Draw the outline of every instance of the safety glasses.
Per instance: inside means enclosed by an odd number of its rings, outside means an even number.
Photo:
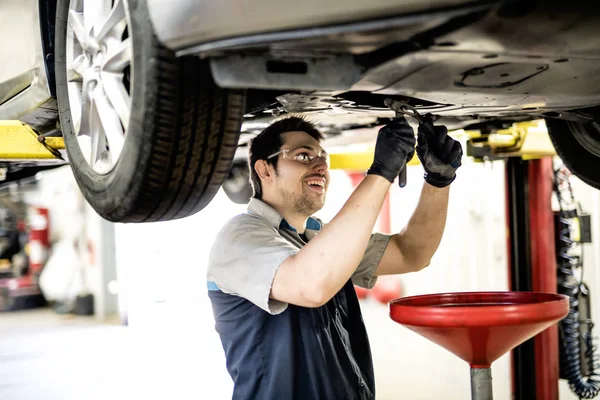
[[[328,154],[325,150],[316,150],[305,147],[300,147],[295,149],[283,149],[279,151],[268,156],[267,159],[275,157],[281,154],[283,159],[297,162],[309,165],[313,163],[318,158],[322,159],[327,165],[329,168],[330,164],[330,158]]]

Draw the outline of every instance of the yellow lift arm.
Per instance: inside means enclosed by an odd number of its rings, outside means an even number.
[[[61,137],[48,137],[44,138],[40,136],[28,125],[16,120],[0,120],[0,161],[15,162],[30,162],[39,161],[43,163],[64,162],[63,158],[59,150],[64,150],[64,139]]]

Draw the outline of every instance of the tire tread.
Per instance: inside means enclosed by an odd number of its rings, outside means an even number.
[[[243,112],[244,91],[229,91],[218,88],[213,82],[207,63],[195,57],[175,58],[173,54],[154,40],[156,54],[157,76],[156,106],[148,111],[148,115],[154,115],[155,136],[152,145],[154,150],[150,157],[148,170],[143,179],[138,201],[128,219],[132,222],[153,222],[183,218],[198,212],[211,201],[226,176],[222,171],[228,171],[237,145]],[[230,107],[228,99],[233,99]]]

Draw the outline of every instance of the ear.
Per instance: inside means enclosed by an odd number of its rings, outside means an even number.
[[[254,168],[258,176],[262,181],[266,181],[270,179],[272,175],[272,172],[266,160],[257,160],[254,165]]]

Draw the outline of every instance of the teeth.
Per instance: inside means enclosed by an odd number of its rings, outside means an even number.
[[[320,181],[308,181],[307,184],[310,185],[317,185],[321,187],[324,187],[324,182]]]

